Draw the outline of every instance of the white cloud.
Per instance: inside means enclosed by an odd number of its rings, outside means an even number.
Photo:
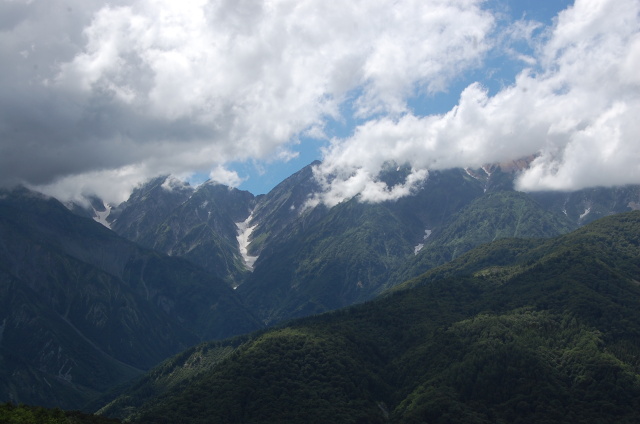
[[[42,187],[85,179],[87,188],[93,184],[91,173],[116,173],[131,166],[144,171],[145,177],[166,173],[208,172],[229,161],[293,157],[287,146],[302,134],[321,134],[328,116],[341,120],[341,105],[352,100],[357,115],[367,119],[376,114],[398,115],[407,112],[407,98],[418,92],[431,93],[443,89],[466,69],[477,65],[491,44],[487,38],[495,23],[491,14],[481,9],[482,0],[362,0],[336,3],[314,0],[226,1],[191,0],[178,3],[168,0],[110,1],[51,0],[0,6],[6,21],[0,40],[2,58],[0,82],[0,182],[4,185],[22,181]]]
[[[149,174],[145,169],[139,166],[128,166],[113,170],[92,171],[79,175],[74,175],[62,178],[52,183],[35,186],[26,185],[35,190],[44,192],[56,198],[70,201],[74,201],[80,204],[86,204],[86,196],[90,196],[99,195],[107,204],[116,205],[127,200],[129,193],[137,186],[146,179]]]
[[[397,118],[387,116],[363,123],[350,138],[333,140],[316,172],[326,191],[320,199],[333,204],[358,192],[365,194],[373,187],[381,191],[378,175],[388,161],[411,165],[415,183],[426,170],[479,165],[537,154],[537,158],[519,180],[518,185],[522,190],[575,189],[598,185],[616,185],[640,182],[640,80],[637,66],[640,55],[640,4],[635,0],[577,0],[574,6],[560,13],[555,26],[536,49],[538,68],[524,69],[513,84],[490,97],[480,84],[472,84],[462,92],[457,106],[446,114],[420,117],[407,113]]]
[[[360,193],[363,200],[374,201],[397,198],[410,192],[434,169],[476,165],[538,153],[529,171],[519,181],[521,189],[572,189],[589,185],[640,182],[638,143],[640,41],[638,0],[580,0],[558,15],[551,29],[526,19],[502,25],[504,17],[493,17],[483,0],[357,0],[339,3],[316,0],[194,0],[177,3],[170,0],[49,0],[45,2],[0,1],[0,175],[1,186],[24,182],[68,198],[83,192],[104,193],[108,201],[123,198],[138,181],[160,174],[188,175],[197,172],[236,184],[241,178],[224,166],[231,161],[287,161],[295,158],[301,137],[324,137],[329,117],[339,122],[362,122],[348,139],[332,139],[317,175],[328,191],[317,200],[333,203]],[[448,90],[468,70],[478,68],[490,50],[518,60],[525,68],[512,85],[491,96],[480,84],[470,84],[460,95],[458,106],[443,115],[416,116],[408,105],[409,99]],[[409,179],[393,188],[380,183],[379,172],[391,163],[409,166]]]
[[[236,187],[240,185],[243,180],[235,171],[227,170],[222,165],[218,165],[210,172],[209,176],[212,181],[232,187]]]

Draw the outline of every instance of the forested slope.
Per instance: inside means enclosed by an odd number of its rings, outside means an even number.
[[[398,422],[407,423],[640,422],[640,325],[640,211],[603,218],[568,235],[544,241],[509,239],[483,246],[409,283],[412,288],[400,289],[376,301],[303,320],[232,341],[199,347],[163,365],[103,410],[104,414],[127,417],[135,422],[161,423],[240,422]]]

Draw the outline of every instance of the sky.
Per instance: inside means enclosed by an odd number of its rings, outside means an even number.
[[[364,201],[392,200],[410,194],[435,170],[481,165],[527,157],[536,157],[516,181],[519,190],[565,190],[640,183],[640,0],[353,0],[342,2],[311,0],[0,0],[0,188],[21,184],[68,201],[95,193],[113,205],[126,199],[133,187],[157,175],[171,174],[194,184],[210,179],[260,195],[313,160],[323,161],[314,171],[323,189],[312,201],[332,205],[359,194]],[[389,166],[406,166],[411,170],[405,182],[389,188],[377,178],[381,170]]]

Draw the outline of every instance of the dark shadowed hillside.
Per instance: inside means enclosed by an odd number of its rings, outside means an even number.
[[[1,193],[0,202],[0,399],[78,409],[89,399],[153,366],[162,360],[202,340],[228,337],[261,327],[231,289],[222,281],[184,259],[170,257],[139,247],[92,220],[74,215],[57,201],[26,190]]]

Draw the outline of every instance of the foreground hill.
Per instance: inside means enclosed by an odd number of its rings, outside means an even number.
[[[640,262],[640,211],[603,218],[567,235],[547,240],[506,239],[482,246],[414,280],[384,298],[242,338],[198,346],[162,364],[101,411],[141,423],[258,422],[394,422],[501,423],[524,422],[605,422],[632,423],[640,421]]]
[[[11,403],[0,404],[0,423],[5,424],[117,424],[121,421],[83,413],[78,411],[65,411],[58,409],[46,409],[42,407],[37,407],[22,405],[15,405]]]
[[[257,329],[261,326],[246,309],[235,293],[222,281],[184,259],[165,256],[132,243],[92,220],[75,216],[56,200],[22,189],[0,193],[0,400],[76,409],[113,386],[124,382],[168,357],[200,341],[227,337]]]

